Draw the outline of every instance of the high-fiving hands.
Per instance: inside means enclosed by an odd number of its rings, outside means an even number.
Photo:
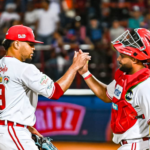
[[[79,50],[79,52],[76,52],[76,50],[74,56],[73,61],[74,69],[75,69],[81,74],[85,73],[86,71],[87,69],[88,71],[88,61],[91,60],[91,56],[89,56],[89,53],[83,53],[82,50]]]
[[[64,92],[69,88],[73,81],[76,75],[77,71],[82,74],[86,69],[87,71],[87,66],[86,66],[88,61],[91,60],[91,56],[89,56],[89,53],[83,53],[80,49],[79,52],[75,52],[72,65],[69,68],[65,74],[58,80],[57,81],[57,82],[63,91]],[[83,67],[84,66],[86,67]],[[82,68],[84,69],[81,69]]]
[[[88,61],[91,60],[91,56],[89,56],[89,53],[83,53],[82,50],[78,50],[80,51],[78,52],[75,51],[74,59],[73,60],[73,65],[74,63],[78,66],[77,69],[79,74],[81,75],[88,71]]]

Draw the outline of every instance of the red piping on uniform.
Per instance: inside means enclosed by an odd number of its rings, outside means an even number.
[[[3,56],[6,57],[13,57],[11,56]]]
[[[18,142],[22,149],[23,150],[24,150],[24,149],[19,140],[13,127],[14,126],[11,126],[15,136]]]
[[[111,100],[113,99],[109,96],[108,92],[106,92],[106,96]]]
[[[133,150],[136,150],[136,142],[135,145],[135,149]]]
[[[20,150],[20,149],[14,139],[9,130],[9,126],[8,125],[8,130],[9,134],[14,142],[18,149],[19,150]]]
[[[54,86],[51,94],[48,98],[50,99],[53,95],[55,90],[55,86]]]
[[[133,147],[134,143],[132,143],[132,145],[131,150],[133,150]]]

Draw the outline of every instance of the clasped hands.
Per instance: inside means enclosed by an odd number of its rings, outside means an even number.
[[[89,53],[83,53],[81,49],[80,48],[79,52],[76,52],[76,50],[74,56],[73,60],[73,64],[71,65],[74,65],[74,69],[77,71],[79,71],[77,72],[81,75],[87,72],[88,70],[88,61],[91,60],[91,56],[89,56]]]

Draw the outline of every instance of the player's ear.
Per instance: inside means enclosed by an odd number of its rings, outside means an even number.
[[[19,41],[15,40],[17,41],[15,41],[12,43],[14,48],[17,49],[19,49],[19,45],[20,45]]]

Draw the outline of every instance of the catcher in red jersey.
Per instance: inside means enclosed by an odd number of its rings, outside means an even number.
[[[35,49],[34,44],[37,43],[43,43],[34,39],[34,35],[32,29],[28,27],[21,25],[17,25],[11,27],[6,34],[4,41],[2,43],[6,50],[6,55],[0,61],[0,150],[38,150],[38,149],[31,137],[31,133],[41,136],[32,126],[34,125],[36,120],[35,113],[36,108],[38,100],[38,93],[48,98],[53,99],[59,99],[63,94],[67,90],[71,84],[76,74],[77,70],[81,68],[89,59],[90,61],[90,57],[87,52],[77,56],[76,52],[72,64],[68,70],[59,80],[55,82],[46,75],[39,71],[34,65],[25,63],[23,62],[27,59],[32,59],[33,54]]]
[[[108,85],[105,84],[97,80],[88,70],[88,66],[86,63],[83,68],[78,71],[84,77],[85,81],[95,94],[98,97],[102,100],[107,103],[112,103],[111,123],[111,127],[113,132],[113,141],[116,143],[121,145],[118,150],[150,150],[149,135],[150,113],[150,71],[147,65],[150,59],[150,31],[142,28],[138,28],[131,32],[127,30],[115,40],[112,42],[113,46],[120,54],[117,60],[120,64],[120,68],[116,71],[115,75],[115,79]]]

